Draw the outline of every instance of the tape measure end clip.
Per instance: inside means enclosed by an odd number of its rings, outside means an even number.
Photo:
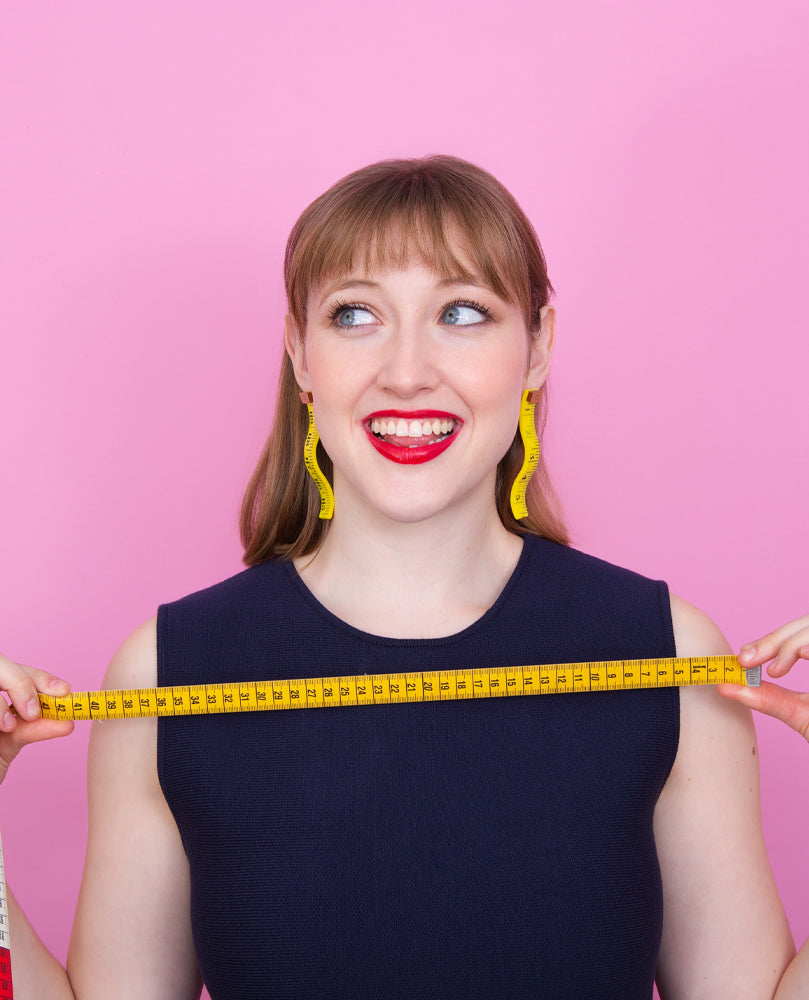
[[[755,667],[745,668],[745,677],[746,685],[752,687],[761,687],[761,665]]]

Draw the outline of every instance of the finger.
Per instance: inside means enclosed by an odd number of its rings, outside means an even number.
[[[13,738],[21,747],[36,742],[63,737],[69,735],[74,731],[75,723],[70,720],[56,720],[40,718],[32,722],[19,726]]]
[[[69,683],[44,670],[15,663],[6,657],[0,655],[0,688],[7,692],[12,705],[22,719],[31,720],[38,718],[40,714],[39,691],[57,696],[65,695],[70,691]],[[0,731],[11,731],[15,726],[4,714],[0,720]]]
[[[775,676],[783,675],[791,668],[799,657],[809,658],[803,650],[805,646],[809,652],[809,615],[805,615],[774,630],[761,638],[743,645],[740,651],[739,660],[743,666],[754,666],[763,664],[775,658],[775,663],[771,664],[769,672]]]
[[[56,720],[40,718],[32,722],[24,723],[19,719],[13,733],[3,735],[0,739],[1,752],[10,753],[12,757],[16,755],[22,747],[33,743],[66,736],[72,734],[76,724],[71,720]]]
[[[769,674],[774,677],[779,677],[785,675],[796,664],[799,659],[809,659],[809,629],[805,629],[787,640],[782,645],[775,659],[767,668]]]
[[[739,655],[739,662],[746,667],[765,663],[768,659],[772,659],[767,668],[767,672],[774,677],[785,676],[800,659],[809,659],[809,628],[798,632],[782,641],[774,654],[770,655],[770,648],[760,649],[756,652],[746,647],[742,648]]]
[[[764,681],[760,687],[749,687],[733,684],[720,684],[717,689],[721,695],[737,701],[756,711],[766,714],[785,723],[805,738],[809,740],[809,694],[794,691]]]

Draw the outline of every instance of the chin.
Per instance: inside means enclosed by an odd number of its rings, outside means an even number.
[[[471,508],[471,496],[447,498],[439,498],[434,495],[418,497],[411,494],[398,496],[395,502],[384,502],[373,505],[379,517],[399,525],[416,525],[447,518],[457,518],[465,511]]]

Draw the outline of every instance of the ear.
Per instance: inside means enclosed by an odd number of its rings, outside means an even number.
[[[297,325],[291,315],[286,314],[284,324],[284,343],[286,351],[291,360],[296,380],[300,388],[306,392],[312,388],[309,380],[304,338]]]
[[[542,386],[548,377],[550,362],[555,336],[555,325],[556,317],[555,310],[551,305],[546,305],[540,311],[540,329],[536,336],[532,338],[529,353],[529,364],[525,384],[525,388],[538,388]]]

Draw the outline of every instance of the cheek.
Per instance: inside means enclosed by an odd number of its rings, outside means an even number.
[[[474,378],[475,394],[483,406],[488,410],[502,409],[507,413],[519,413],[520,400],[523,390],[527,367],[526,363],[527,355],[513,354],[492,359],[490,364],[481,365]]]
[[[342,395],[341,389],[360,383],[368,374],[368,370],[373,363],[371,352],[357,344],[336,343],[328,336],[322,339],[315,334],[310,339],[307,345],[307,362],[310,378],[319,386],[322,393]]]

